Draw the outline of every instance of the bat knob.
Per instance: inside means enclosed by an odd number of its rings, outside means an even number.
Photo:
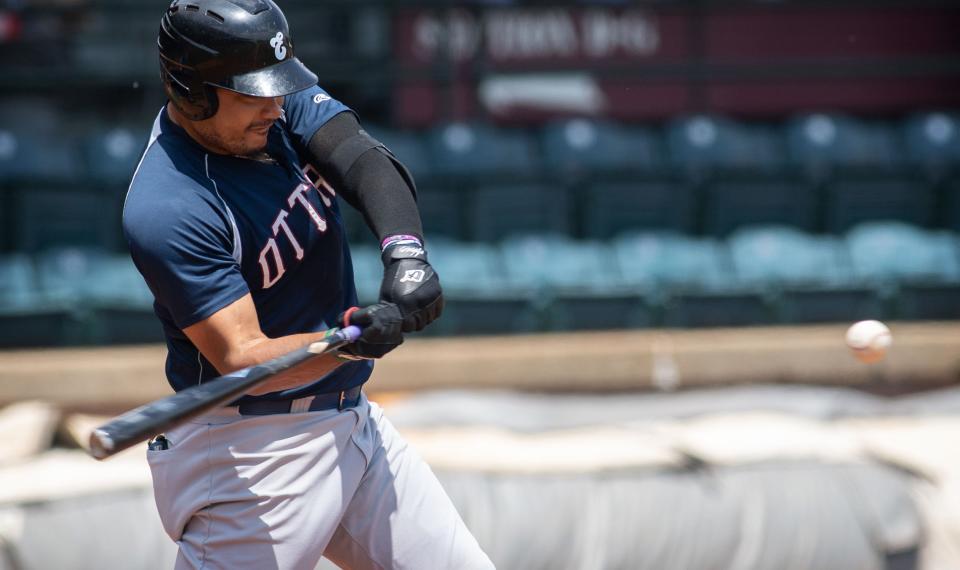
[[[114,442],[110,434],[103,430],[98,428],[91,432],[89,440],[90,454],[95,458],[99,460],[106,458],[114,448]]]

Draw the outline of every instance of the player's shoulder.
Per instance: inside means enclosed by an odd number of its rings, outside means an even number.
[[[221,211],[222,206],[206,173],[203,154],[196,156],[179,151],[175,142],[162,134],[149,144],[131,181],[124,203],[122,219],[124,230],[131,237],[141,233],[155,235],[167,232],[176,232],[178,227],[194,225],[205,222],[221,225],[225,217]]]
[[[288,131],[305,147],[314,133],[330,119],[340,113],[351,111],[345,104],[334,98],[326,91],[317,85],[285,97],[283,121]]]

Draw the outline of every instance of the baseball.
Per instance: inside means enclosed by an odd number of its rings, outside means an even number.
[[[883,359],[892,342],[892,337],[889,328],[880,321],[872,320],[864,320],[853,324],[846,332],[846,343],[856,358],[865,363],[874,363]]]

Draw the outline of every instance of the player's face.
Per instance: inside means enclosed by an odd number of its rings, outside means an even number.
[[[217,88],[219,104],[216,114],[207,120],[197,122],[193,125],[197,132],[204,140],[204,145],[220,153],[245,156],[254,154],[264,149],[266,145],[268,132],[275,121],[280,118],[284,97],[255,97]]]

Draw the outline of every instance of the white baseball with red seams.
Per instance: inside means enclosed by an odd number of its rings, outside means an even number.
[[[892,343],[892,337],[890,329],[882,322],[875,320],[865,320],[852,324],[846,333],[846,343],[856,358],[864,363],[874,363],[883,359]]]

